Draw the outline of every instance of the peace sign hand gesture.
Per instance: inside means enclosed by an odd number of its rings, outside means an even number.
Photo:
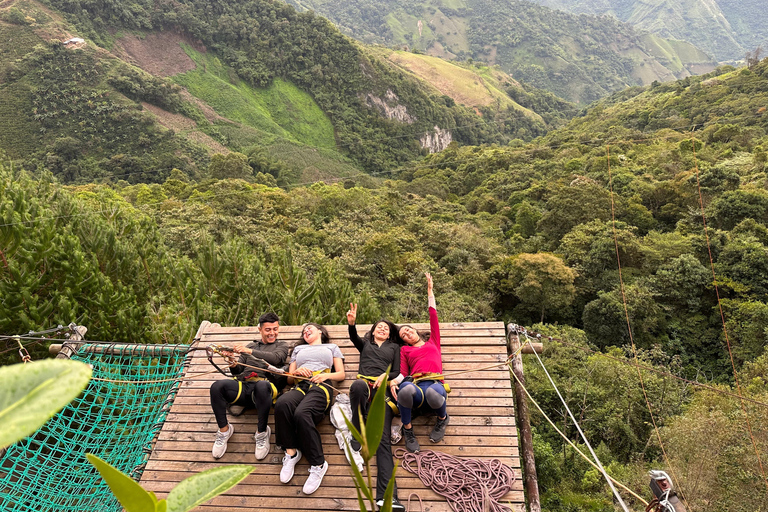
[[[357,312],[357,304],[351,303],[350,304],[350,308],[346,314],[348,323],[350,325],[355,325]]]

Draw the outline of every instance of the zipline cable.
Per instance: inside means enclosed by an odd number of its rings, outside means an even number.
[[[702,217],[703,225],[713,279],[713,283],[717,299],[722,326],[730,360],[733,370],[734,379],[740,399],[740,404],[745,417],[748,431],[757,459],[764,483],[768,490],[768,480],[754,436],[748,412],[742,396],[743,395],[734,360],[732,349],[729,338],[722,304],[719,291],[712,252],[704,207],[703,196],[701,190],[700,178],[696,154],[696,139],[692,139],[692,147],[699,201]]]
[[[675,379],[687,384],[705,389],[718,394],[735,398],[740,398],[756,405],[768,408],[768,404],[746,396],[740,396],[735,393],[719,389],[713,386],[684,378],[669,372],[657,369],[651,366],[636,363],[632,361],[612,356],[602,352],[567,342],[561,338],[547,336],[547,339],[557,342],[567,347],[573,348],[630,366],[644,370]],[[534,331],[526,331],[532,335],[540,338],[542,335]]]
[[[556,384],[549,373],[540,357],[535,350],[533,352],[551,384],[561,401],[584,442],[589,450],[597,465],[599,470],[606,480],[614,495],[625,512],[630,512],[627,506],[624,502],[596,454],[564,398],[562,396]],[[525,339],[528,339],[527,334]]]
[[[559,429],[551,418],[544,412],[542,408],[531,395],[514,372],[510,366],[510,374],[513,376],[517,383],[525,393],[529,399],[547,421],[564,440],[587,462],[593,466],[594,468],[599,470],[599,467],[585,454]],[[609,474],[609,478],[617,485],[622,488],[645,505],[647,506],[648,502],[624,485],[614,479]]]
[[[611,202],[611,209],[612,227],[616,257],[618,268],[618,274],[623,307],[625,315],[627,329],[631,345],[633,356],[636,364],[640,364],[634,340],[632,328],[630,320],[621,263],[618,236],[616,227],[615,204],[615,193],[613,189],[612,172],[610,162],[610,145],[606,145],[607,164]],[[640,370],[636,367],[638,378],[644,397],[647,408],[649,412],[653,427],[665,461],[670,470],[671,475],[677,482],[677,487],[682,490],[679,479],[676,474],[665,449],[651,405]],[[686,508],[691,509],[683,492],[682,496],[686,503]]]

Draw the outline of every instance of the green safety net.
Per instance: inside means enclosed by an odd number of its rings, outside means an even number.
[[[0,512],[120,512],[122,508],[98,473],[85,457],[85,453],[93,453],[138,480],[149,458],[152,441],[161,428],[181,382],[181,377],[190,360],[189,345],[131,345],[86,343],[70,358],[93,365],[93,377],[83,393],[30,437],[10,447],[0,460]]]

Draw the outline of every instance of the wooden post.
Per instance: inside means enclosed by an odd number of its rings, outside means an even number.
[[[520,443],[525,479],[524,483],[530,512],[541,512],[541,508],[534,454],[533,449],[532,434],[528,410],[527,398],[521,386],[514,379],[516,419],[520,434]],[[508,324],[507,329],[508,344],[511,354],[515,354],[521,348],[516,324]],[[525,384],[522,360],[521,355],[518,355],[512,359],[512,370],[521,383]]]

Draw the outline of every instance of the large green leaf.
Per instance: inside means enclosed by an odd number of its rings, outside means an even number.
[[[153,493],[147,492],[135,481],[128,476],[95,455],[87,454],[87,457],[90,462],[99,472],[110,488],[112,492],[126,511],[127,512],[155,512],[157,509],[157,500]]]
[[[209,469],[185,479],[169,492],[167,498],[168,512],[186,512],[233,487],[251,473],[254,468],[248,465],[233,465]]]
[[[385,408],[387,406],[385,402],[387,384],[385,382],[378,388],[371,405],[369,409],[368,418],[365,424],[366,436],[369,453],[372,456],[377,450],[381,440],[383,433],[385,418]],[[389,373],[391,367],[388,367],[385,373]]]
[[[57,412],[80,394],[90,380],[91,370],[89,366],[79,362],[61,359],[55,360],[43,360],[31,363],[0,367],[0,434],[0,448],[6,447],[33,433]]]

